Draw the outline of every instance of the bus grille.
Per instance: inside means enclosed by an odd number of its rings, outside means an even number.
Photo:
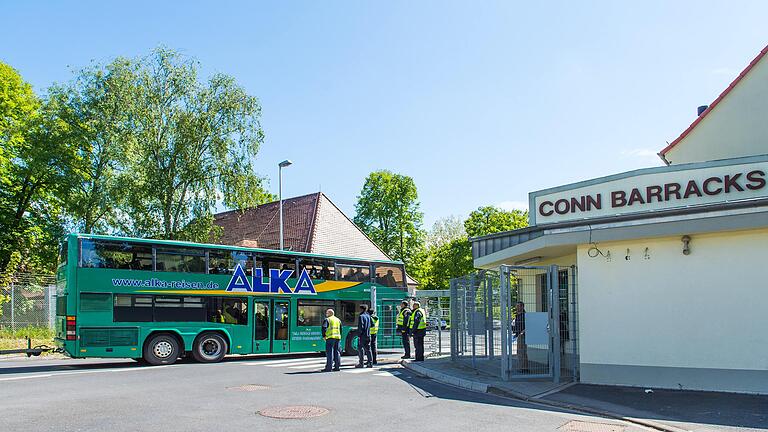
[[[80,345],[84,347],[101,347],[124,346],[133,346],[137,345],[138,339],[138,330],[135,328],[80,328]]]

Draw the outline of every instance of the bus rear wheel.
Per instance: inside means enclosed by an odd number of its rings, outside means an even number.
[[[167,365],[175,363],[179,356],[180,351],[179,344],[175,337],[166,333],[153,336],[145,345],[143,358],[149,365]]]
[[[352,330],[347,336],[345,341],[343,354],[347,356],[357,355],[358,351],[358,343],[359,339],[358,337],[357,330]]]
[[[193,356],[198,362],[207,363],[213,363],[221,361],[228,351],[228,344],[224,337],[217,333],[211,332],[206,332],[199,335],[196,339],[193,346]]]

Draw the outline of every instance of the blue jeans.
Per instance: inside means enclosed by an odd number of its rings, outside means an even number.
[[[341,364],[340,345],[340,339],[332,339],[328,338],[330,339],[326,339],[326,364],[325,369],[326,371],[337,370],[339,369]]]

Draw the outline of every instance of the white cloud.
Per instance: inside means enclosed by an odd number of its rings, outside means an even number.
[[[638,157],[642,158],[651,157],[657,157],[657,151],[649,149],[645,149],[637,148],[638,149],[622,150],[621,153],[622,155],[628,157]]]
[[[496,204],[495,206],[506,211],[517,210],[525,211],[528,210],[528,202],[516,201],[504,201]]]

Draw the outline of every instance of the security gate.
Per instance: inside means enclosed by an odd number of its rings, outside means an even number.
[[[543,378],[551,379],[556,382],[578,379],[578,357],[576,293],[576,268],[555,266],[501,266],[498,271],[483,271],[451,281],[451,314],[453,318],[451,329],[451,358],[479,370],[501,376],[504,380]]]

